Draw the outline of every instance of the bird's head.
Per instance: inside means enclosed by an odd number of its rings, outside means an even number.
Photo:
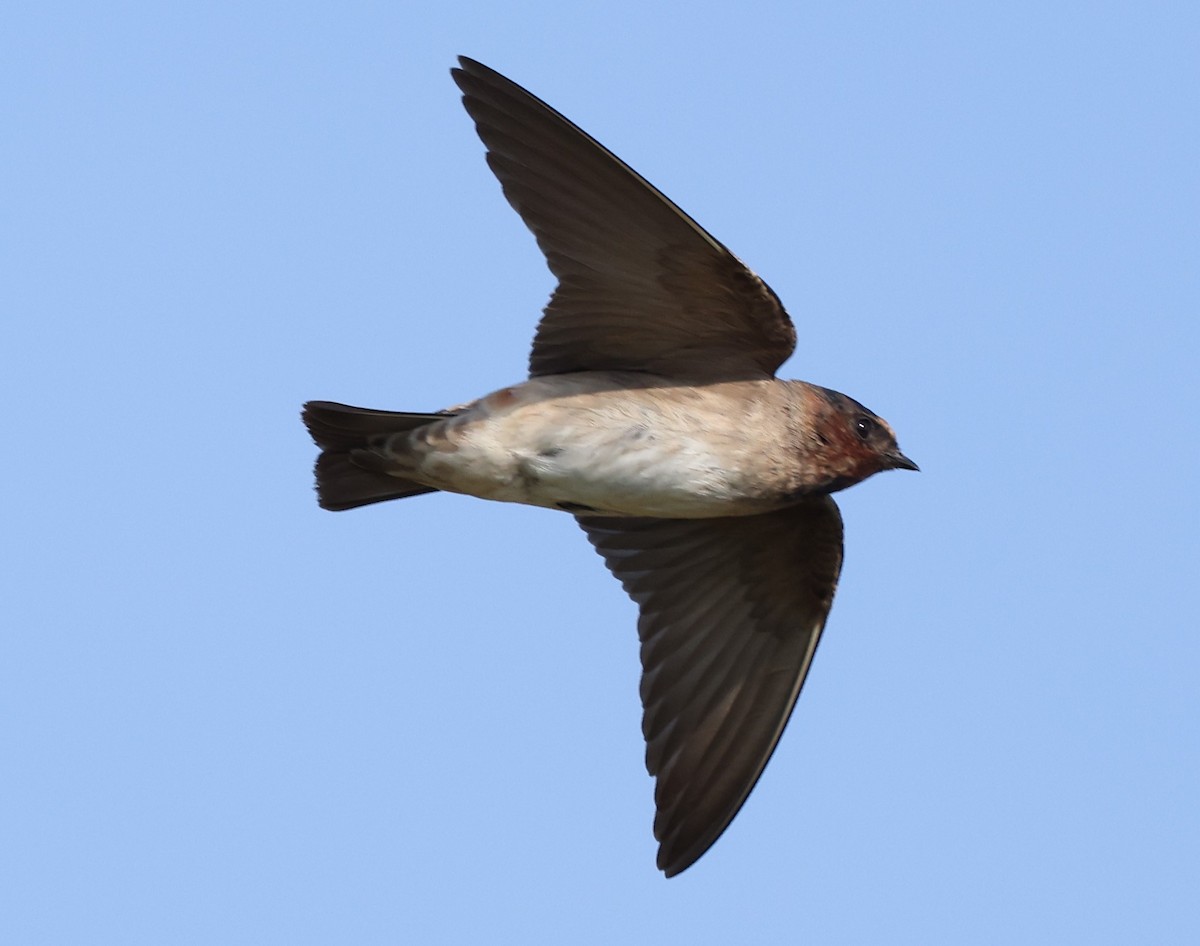
[[[900,451],[893,429],[887,422],[853,399],[838,392],[810,385],[812,393],[812,436],[808,445],[818,459],[813,469],[814,479],[821,481],[818,491],[833,492],[855,484],[878,472],[891,469],[919,470],[918,466]]]

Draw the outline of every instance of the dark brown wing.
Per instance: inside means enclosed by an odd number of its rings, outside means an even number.
[[[713,844],[738,812],[767,764],[795,704],[811,662],[833,598],[842,560],[842,524],[836,503],[826,496],[811,498],[790,509],[765,515],[702,520],[578,517],[589,538],[640,609],[643,719],[648,771],[657,779],[655,834],[660,843],[658,865],[669,877],[687,868]]]
[[[559,282],[539,326],[530,359],[531,376],[586,370],[636,370],[695,380],[770,377],[795,348],[795,331],[788,316],[770,288],[673,203],[594,139],[521,87],[480,63],[460,56],[461,69],[451,70],[507,198],[534,234]]]

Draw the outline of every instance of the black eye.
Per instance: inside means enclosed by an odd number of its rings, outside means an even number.
[[[855,422],[854,427],[855,431],[860,438],[866,442],[878,428],[877,422],[870,418],[866,417],[860,417]]]

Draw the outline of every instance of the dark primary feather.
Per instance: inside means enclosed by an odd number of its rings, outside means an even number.
[[[842,559],[842,524],[835,502],[821,495],[782,511],[755,516],[692,520],[581,516],[577,519],[612,571],[639,606],[643,673],[641,689],[647,768],[656,779],[655,835],[660,843],[658,865],[669,877],[687,868],[715,842],[742,806],[771,756],[798,697],[831,605]]]
[[[507,198],[535,235],[559,283],[540,323],[529,362],[532,376],[587,370],[637,370],[696,380],[770,377],[794,350],[795,328],[770,288],[683,211],[598,142],[529,92],[480,63],[460,56],[461,69],[451,70]]]

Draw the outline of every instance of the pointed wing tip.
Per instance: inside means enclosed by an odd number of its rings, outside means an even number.
[[[464,55],[460,55],[456,57],[459,66],[451,68],[450,72],[455,81],[461,85],[460,77],[470,76],[479,79],[505,78],[494,70],[480,62]]]
[[[451,67],[450,72],[452,79],[459,88],[465,92],[463,85],[464,80],[469,81],[469,76],[474,75],[478,75],[480,70],[487,69],[478,62],[465,56],[460,55],[456,57],[458,65]]]
[[[677,845],[660,844],[657,860],[657,866],[667,879],[677,876],[691,868],[715,843],[715,839],[703,845],[690,844],[680,850]]]
[[[717,820],[709,823],[700,830],[682,830],[683,826],[677,823],[668,829],[656,819],[655,836],[659,843],[657,866],[667,878],[677,876],[690,868],[710,851],[729,826],[741,805],[734,812],[726,817],[718,816]]]
[[[465,56],[457,56],[459,66],[449,69],[452,79],[463,94],[464,103],[472,96],[484,96],[489,88],[497,90],[514,87],[527,95],[529,94],[506,77],[480,62]]]

